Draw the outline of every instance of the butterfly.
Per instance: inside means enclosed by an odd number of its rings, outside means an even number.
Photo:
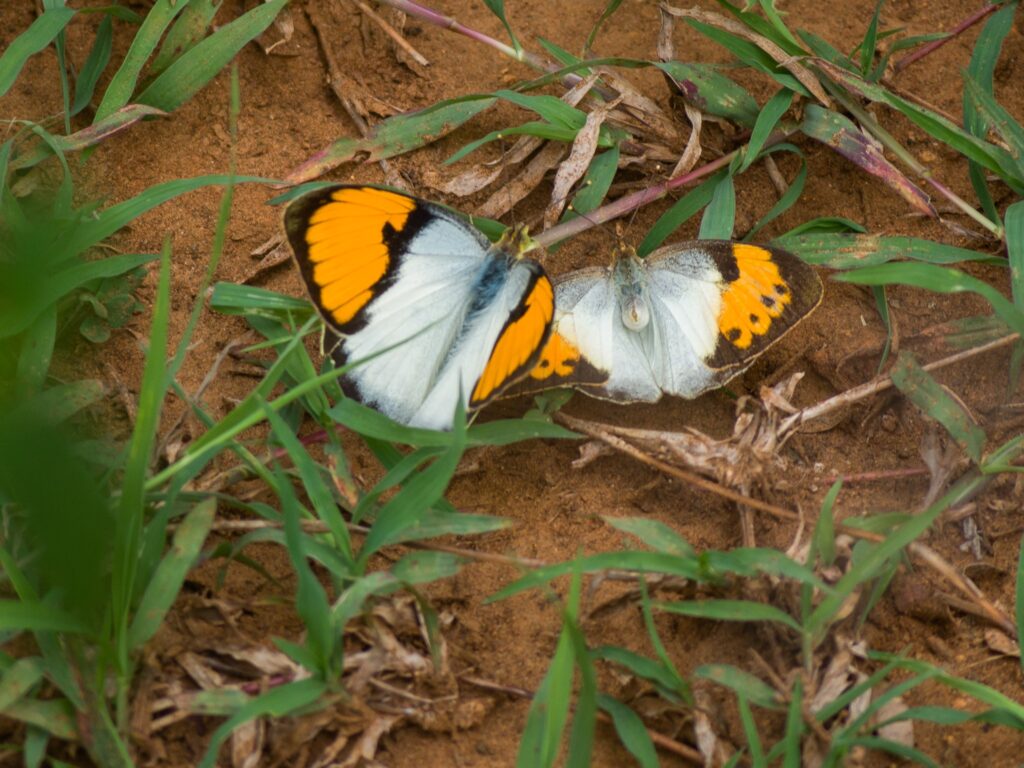
[[[523,229],[514,229],[493,246],[482,233],[447,208],[406,194],[370,186],[335,185],[308,192],[289,203],[284,214],[284,228],[309,295],[338,342],[331,353],[337,365],[357,363],[342,379],[347,393],[403,425],[450,430],[459,400],[470,414],[488,404],[534,368],[548,338],[554,311],[553,286],[538,262],[523,256],[533,245]]]
[[[555,281],[556,312],[552,334],[530,375],[517,389],[522,392],[570,385],[589,395],[621,403],[658,401],[664,393],[691,399],[724,383],[750,366],[755,359],[816,308],[822,297],[822,283],[812,268],[785,250],[728,241],[677,242],[640,259],[632,249],[619,248],[611,267],[595,267],[572,272]]]

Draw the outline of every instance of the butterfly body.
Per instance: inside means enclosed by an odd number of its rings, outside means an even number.
[[[440,429],[450,428],[459,399],[470,413],[483,406],[532,369],[548,336],[553,312],[553,289],[539,264],[523,256],[525,235],[517,232],[495,247],[478,231],[446,208],[410,196],[372,187],[338,185],[304,195],[291,203],[285,213],[285,229],[311,296],[329,326],[340,339],[332,354],[337,364],[357,363],[346,375],[346,388],[358,399],[404,425]]]

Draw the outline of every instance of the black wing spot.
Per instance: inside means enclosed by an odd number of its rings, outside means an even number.
[[[760,297],[762,302],[766,307],[770,309],[774,308],[776,304],[776,300],[772,297],[767,295],[763,295]]]
[[[739,328],[733,328],[728,330],[725,334],[726,338],[731,342],[735,342],[741,337],[742,333]]]
[[[758,315],[751,313],[749,316],[752,325],[756,326],[760,324],[760,318]]]
[[[785,296],[789,294],[789,289],[787,285],[783,284],[776,284],[774,287],[776,293],[781,296]]]

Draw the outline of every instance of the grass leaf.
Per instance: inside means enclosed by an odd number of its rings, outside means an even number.
[[[86,108],[92,100],[97,83],[108,65],[112,51],[113,23],[111,16],[106,15],[100,22],[89,54],[79,73],[75,83],[75,96],[70,109],[71,115],[76,115]]]
[[[496,101],[493,97],[473,97],[440,102],[425,109],[393,116],[375,125],[364,139],[341,138],[297,167],[286,176],[286,181],[291,184],[301,183],[320,176],[341,164],[354,160],[357,156],[366,155],[366,162],[373,162],[399,155],[429,144],[452,132],[471,118],[488,108]]]
[[[1010,271],[1012,296],[1015,306],[1024,313],[1024,201],[1017,201],[1007,208],[1004,217],[1005,235]]]
[[[914,237],[884,237],[875,235],[817,230],[798,234],[788,233],[773,242],[793,253],[808,263],[840,270],[848,270],[860,267],[871,267],[906,258],[938,265],[945,265],[968,261],[985,261],[992,258],[985,254]],[[836,222],[836,226],[849,226],[852,222]]]
[[[960,403],[949,394],[928,372],[924,371],[910,353],[901,353],[890,373],[894,385],[919,408],[932,418],[942,424],[975,463],[980,462],[986,439],[986,435]]]
[[[149,70],[152,76],[159,75],[173,62],[203,39],[214,17],[222,4],[222,0],[188,0],[187,4],[168,32],[158,52],[151,62]]]
[[[135,90],[142,70],[146,62],[152,54],[168,26],[187,4],[176,0],[156,0],[140,25],[120,66],[107,86],[94,118],[94,122],[99,122],[129,103]]]
[[[791,91],[784,88],[776,92],[759,112],[746,148],[744,152],[744,159],[738,170],[739,174],[749,168],[758,157],[765,143],[779,121],[789,108],[795,94]]]
[[[34,20],[27,30],[14,39],[0,57],[0,97],[4,96],[12,86],[28,58],[41,51],[61,33],[76,13],[76,9],[61,7],[48,9]]]
[[[171,549],[160,562],[152,578],[147,585],[129,630],[129,646],[133,649],[141,648],[157,631],[181,589],[187,574],[195,563],[212,525],[216,512],[216,500],[212,498],[199,503],[185,516],[175,532]]]
[[[699,63],[686,63],[678,61],[654,62],[654,64],[672,79],[685,101],[703,112],[729,120],[745,127],[754,127],[759,115],[758,103],[748,91],[711,65]]]
[[[260,4],[233,21],[223,26],[180,56],[137,97],[137,101],[171,113],[193,96],[221,71],[243,47],[269,27],[288,0],[270,0]]]
[[[637,248],[637,254],[641,257],[645,257],[657,248],[686,221],[707,205],[712,199],[718,184],[728,174],[728,170],[722,170],[703,182],[680,199],[660,217]]]
[[[698,239],[711,240],[728,240],[732,238],[735,221],[736,200],[733,179],[731,173],[721,178],[714,188],[712,198],[703,215],[699,232]]]
[[[670,602],[654,602],[654,608],[679,615],[723,621],[770,621],[782,624],[800,633],[801,627],[790,615],[773,606],[745,600],[711,600]]]
[[[601,693],[598,697],[598,706],[612,717],[613,724],[620,741],[642,768],[658,768],[659,763],[653,743],[642,720],[631,708],[612,697]]]

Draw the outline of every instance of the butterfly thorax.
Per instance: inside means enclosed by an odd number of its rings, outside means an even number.
[[[612,276],[622,323],[628,329],[635,332],[640,332],[649,324],[651,315],[647,287],[647,277],[644,263],[632,248],[620,247],[615,262],[612,267]]]

